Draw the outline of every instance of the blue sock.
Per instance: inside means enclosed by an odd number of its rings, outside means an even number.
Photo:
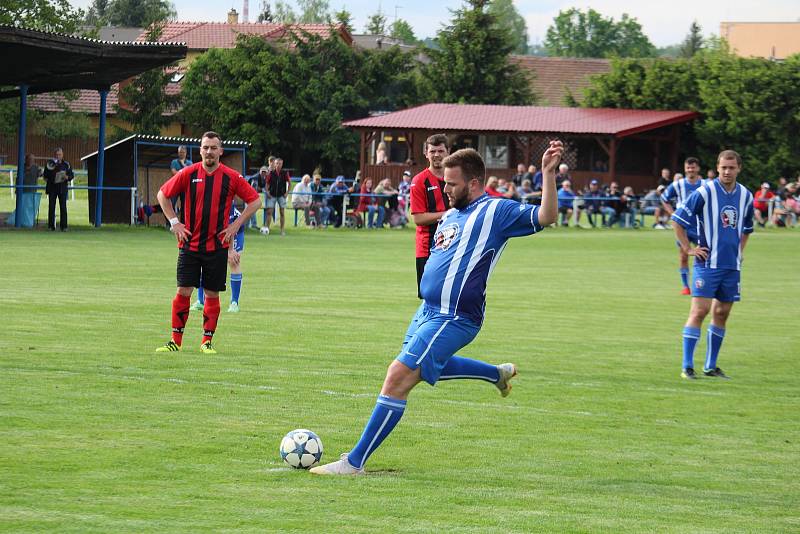
[[[454,354],[448,361],[443,369],[439,380],[468,379],[478,379],[496,383],[499,379],[499,373],[496,366],[478,360],[461,357]]]
[[[241,289],[242,281],[242,273],[231,273],[230,277],[231,289],[231,302],[235,302],[238,303]]]
[[[700,329],[698,328],[685,326],[683,330],[683,368],[693,368],[693,359],[695,347],[700,335]]]
[[[689,275],[689,269],[687,268],[680,268],[679,270],[683,287],[689,287],[688,277]]]
[[[200,287],[198,287],[197,295],[198,301],[202,304],[204,304],[205,300],[204,299],[204,291],[202,285],[202,278]]]
[[[711,370],[715,369],[719,353],[725,334],[725,329],[710,324],[707,331],[707,352],[704,370]]]
[[[371,454],[391,432],[400,420],[406,406],[406,401],[396,399],[379,394],[375,407],[358,443],[348,454],[348,460],[351,465],[361,469]]]

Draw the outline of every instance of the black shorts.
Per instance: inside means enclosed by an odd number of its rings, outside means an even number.
[[[418,298],[422,299],[420,288],[420,284],[421,280],[428,257],[417,257],[416,260],[417,282],[418,290]]]
[[[570,211],[572,211],[572,207],[560,207],[559,206],[558,211],[560,214],[566,214]]]
[[[180,249],[177,264],[177,287],[200,287],[202,278],[202,285],[204,289],[220,292],[226,290],[228,249],[224,248],[213,252],[196,252]]]

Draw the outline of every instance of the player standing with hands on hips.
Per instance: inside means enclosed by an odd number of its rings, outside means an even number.
[[[200,151],[202,161],[182,169],[162,186],[157,196],[160,205],[178,242],[179,251],[177,265],[177,293],[172,303],[172,339],[155,352],[172,352],[181,350],[183,331],[188,318],[193,288],[201,286],[201,276],[205,294],[205,302],[203,312],[203,337],[200,349],[202,353],[215,354],[212,341],[220,311],[219,292],[226,289],[228,249],[239,228],[262,206],[258,194],[239,173],[219,162],[223,151],[221,139],[217,133],[209,131],[202,135]],[[229,216],[235,195],[246,201],[246,207],[240,216],[229,224]],[[181,221],[175,214],[170,199],[184,193],[186,202],[181,213]]]
[[[434,236],[433,247],[423,273],[420,288],[424,303],[423,312],[415,316],[416,328],[408,332],[399,354],[390,365],[371,417],[364,428],[361,438],[351,451],[342,455],[340,460],[310,469],[310,473],[326,475],[362,475],[367,460],[402,418],[410,391],[423,380],[433,385],[439,380],[456,379],[477,379],[493,383],[505,398],[511,390],[510,379],[517,373],[514,364],[493,365],[478,360],[456,356],[455,352],[472,342],[482,326],[487,280],[509,238],[534,234],[556,221],[557,213],[557,195],[555,185],[555,171],[564,150],[561,141],[551,141],[542,158],[543,181],[542,206],[524,205],[510,199],[489,197],[485,192],[485,165],[479,153],[473,149],[462,149],[443,159],[445,191],[452,207],[443,215]]]
[[[740,273],[744,249],[753,230],[753,194],[736,180],[742,168],[742,157],[734,150],[725,150],[719,154],[717,164],[719,177],[706,183],[689,196],[685,203],[673,213],[672,222],[681,248],[687,255],[696,257],[693,275],[691,310],[683,331],[683,368],[681,376],[687,379],[697,379],[693,363],[694,352],[704,318],[711,312],[712,317],[707,334],[707,352],[703,371],[706,376],[728,379],[727,375],[716,364],[725,333],[726,322],[735,301],[740,301]],[[694,216],[697,216],[698,246],[692,247],[686,230],[693,226]]]

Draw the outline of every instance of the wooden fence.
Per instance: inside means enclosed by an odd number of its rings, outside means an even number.
[[[64,159],[77,169],[82,168],[81,157],[93,152],[97,151],[97,138],[84,139],[73,137],[62,139],[55,139],[40,135],[27,135],[26,140],[26,153],[34,154],[37,164],[42,165],[48,158],[52,157],[55,148],[61,147],[64,152]],[[17,165],[17,158],[18,146],[17,137],[0,134],[0,164]]]

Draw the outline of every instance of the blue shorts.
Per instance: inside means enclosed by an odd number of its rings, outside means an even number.
[[[713,269],[695,265],[693,274],[692,297],[713,298],[723,302],[736,302],[740,301],[740,271],[733,269]]]
[[[274,209],[276,207],[276,203],[281,208],[286,208],[287,203],[285,195],[280,197],[268,197],[266,201],[266,208],[270,209]]]
[[[437,382],[446,363],[457,351],[471,342],[480,330],[480,326],[468,319],[451,315],[442,314],[423,303],[417,311],[410,324],[400,354],[395,358],[411,369],[421,368],[421,378],[433,386]]]

